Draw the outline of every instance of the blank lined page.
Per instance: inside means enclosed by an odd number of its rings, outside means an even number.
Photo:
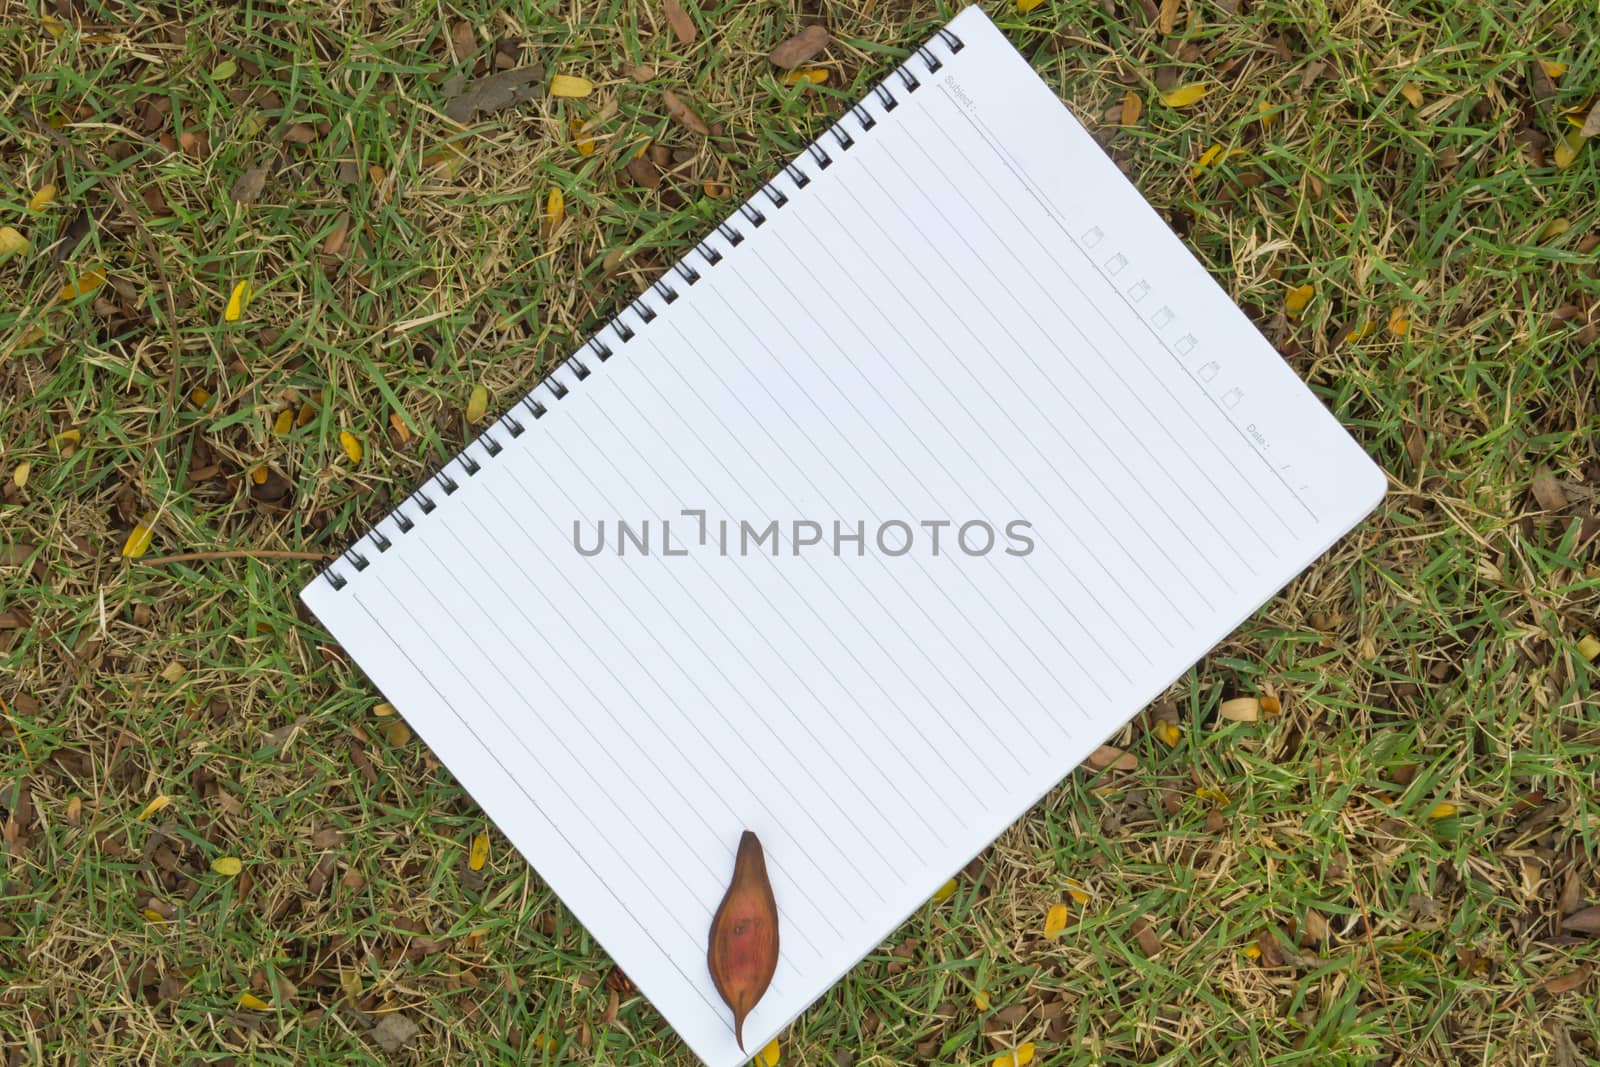
[[[745,828],[761,836],[781,916],[782,956],[772,987],[745,1025],[746,1049],[759,1049],[1101,742],[1359,520],[1382,495],[1382,476],[976,7],[922,49],[600,337],[560,371],[303,593],[316,614],[698,1055],[714,1067],[745,1062],[705,966],[707,932]]]

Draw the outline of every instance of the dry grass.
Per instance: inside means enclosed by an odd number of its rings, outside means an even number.
[[[943,15],[923,0],[860,0],[852,5],[705,4],[693,47],[676,44],[655,4],[527,5],[58,6],[55,23],[1,0],[0,223],[26,232],[34,249],[0,266],[0,825],[0,1063],[688,1062],[675,1038],[501,839],[482,873],[465,863],[483,816],[423,749],[372,711],[377,698],[293,599],[312,564],[251,554],[334,550],[464,438],[467,394],[478,383],[505,405],[731,207],[702,183],[748,191]],[[990,5],[1014,39],[1390,474],[1395,489],[1382,511],[1205,660],[1168,695],[1183,737],[1170,748],[1142,721],[1127,732],[1139,771],[1071,778],[799,1022],[784,1047],[794,1063],[978,1063],[1032,1040],[1040,1063],[1579,1063],[1600,1057],[1592,936],[1562,921],[1599,897],[1595,667],[1576,650],[1596,620],[1596,172],[1592,147],[1564,170],[1549,158],[1600,62],[1593,4],[1378,2],[1179,4],[1171,34],[1138,5],[1051,1],[1029,14]],[[454,24],[467,22],[479,72],[501,55],[595,80],[589,99],[532,102],[461,132],[440,116]],[[822,88],[782,87],[764,54],[802,23],[820,18],[834,31]],[[154,513],[153,556],[212,551],[226,558],[132,566],[118,556],[129,529]],[[1275,693],[1283,711],[1256,724],[1217,721],[1217,702],[1239,693]],[[718,128],[707,142],[663,118],[660,90],[675,88]],[[668,149],[667,180],[645,192],[621,168],[650,142]],[[399,1012],[423,1029],[405,1052],[384,1054],[372,1028]],[[257,161],[275,167],[255,204],[235,206],[228,190]],[[94,263],[108,270],[104,289],[63,306],[56,293]],[[1214,88],[1197,108],[1162,107],[1163,90],[1196,79]],[[538,217],[549,188],[565,191],[568,218],[549,234]],[[221,321],[238,280],[257,290],[241,322]],[[1284,314],[1284,293],[1305,282],[1317,290],[1301,320]],[[1066,899],[1073,916],[1059,939],[1041,935],[1048,907]],[[1538,468],[1552,470],[1565,503],[1529,494]],[[1547,93],[1530,72],[1539,59],[1568,65]],[[1111,119],[1130,91],[1145,105],[1131,129]],[[1244,151],[1193,174],[1210,144]],[[338,444],[347,430],[366,445],[354,468]],[[47,181],[61,191],[42,212],[26,202]],[[244,860],[237,878],[210,871],[226,855]],[[79,216],[92,219],[78,245],[61,238]],[[307,421],[276,434],[284,409]]]

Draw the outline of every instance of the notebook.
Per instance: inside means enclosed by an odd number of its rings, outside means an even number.
[[[601,331],[313,581],[303,600],[694,1052],[711,1067],[744,1063],[1085,757],[1361,519],[1381,498],[1385,479],[981,11],[967,7]],[[762,839],[781,922],[781,958],[770,989],[745,1024],[745,1053],[706,969],[707,934],[745,828]]]

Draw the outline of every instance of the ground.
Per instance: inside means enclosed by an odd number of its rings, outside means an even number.
[[[150,4],[0,4],[0,256],[0,343],[0,1061],[11,1063],[691,1062],[674,1036],[295,601],[315,567],[472,432],[472,416],[508,405],[950,12],[924,0],[684,3],[695,34],[685,44],[658,3]],[[1048,0],[985,5],[1274,343],[1390,474],[1391,494],[1375,516],[1212,653],[1120,738],[1138,768],[1075,773],[798,1022],[781,1043],[787,1063],[983,1063],[1030,1046],[1034,1063],[1578,1063],[1599,1058],[1597,865],[1596,550],[1597,155],[1581,134],[1600,59],[1600,20],[1590,2]],[[448,80],[533,65],[590,82],[451,122]],[[821,21],[833,39],[792,86],[767,56],[787,36]],[[668,115],[666,89],[710,124],[709,136]],[[1269,698],[1225,718],[1218,705],[1239,696]],[[488,830],[489,858],[475,870],[473,840]]]

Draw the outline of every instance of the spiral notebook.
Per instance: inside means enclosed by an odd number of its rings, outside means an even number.
[[[309,584],[304,601],[693,1050],[712,1067],[745,1062],[1120,726],[1362,518],[1383,494],[1382,475],[978,8],[968,8],[907,59],[610,324]],[[745,828],[762,838],[781,920],[782,956],[771,988],[745,1025],[745,1053],[706,970],[706,935]]]

